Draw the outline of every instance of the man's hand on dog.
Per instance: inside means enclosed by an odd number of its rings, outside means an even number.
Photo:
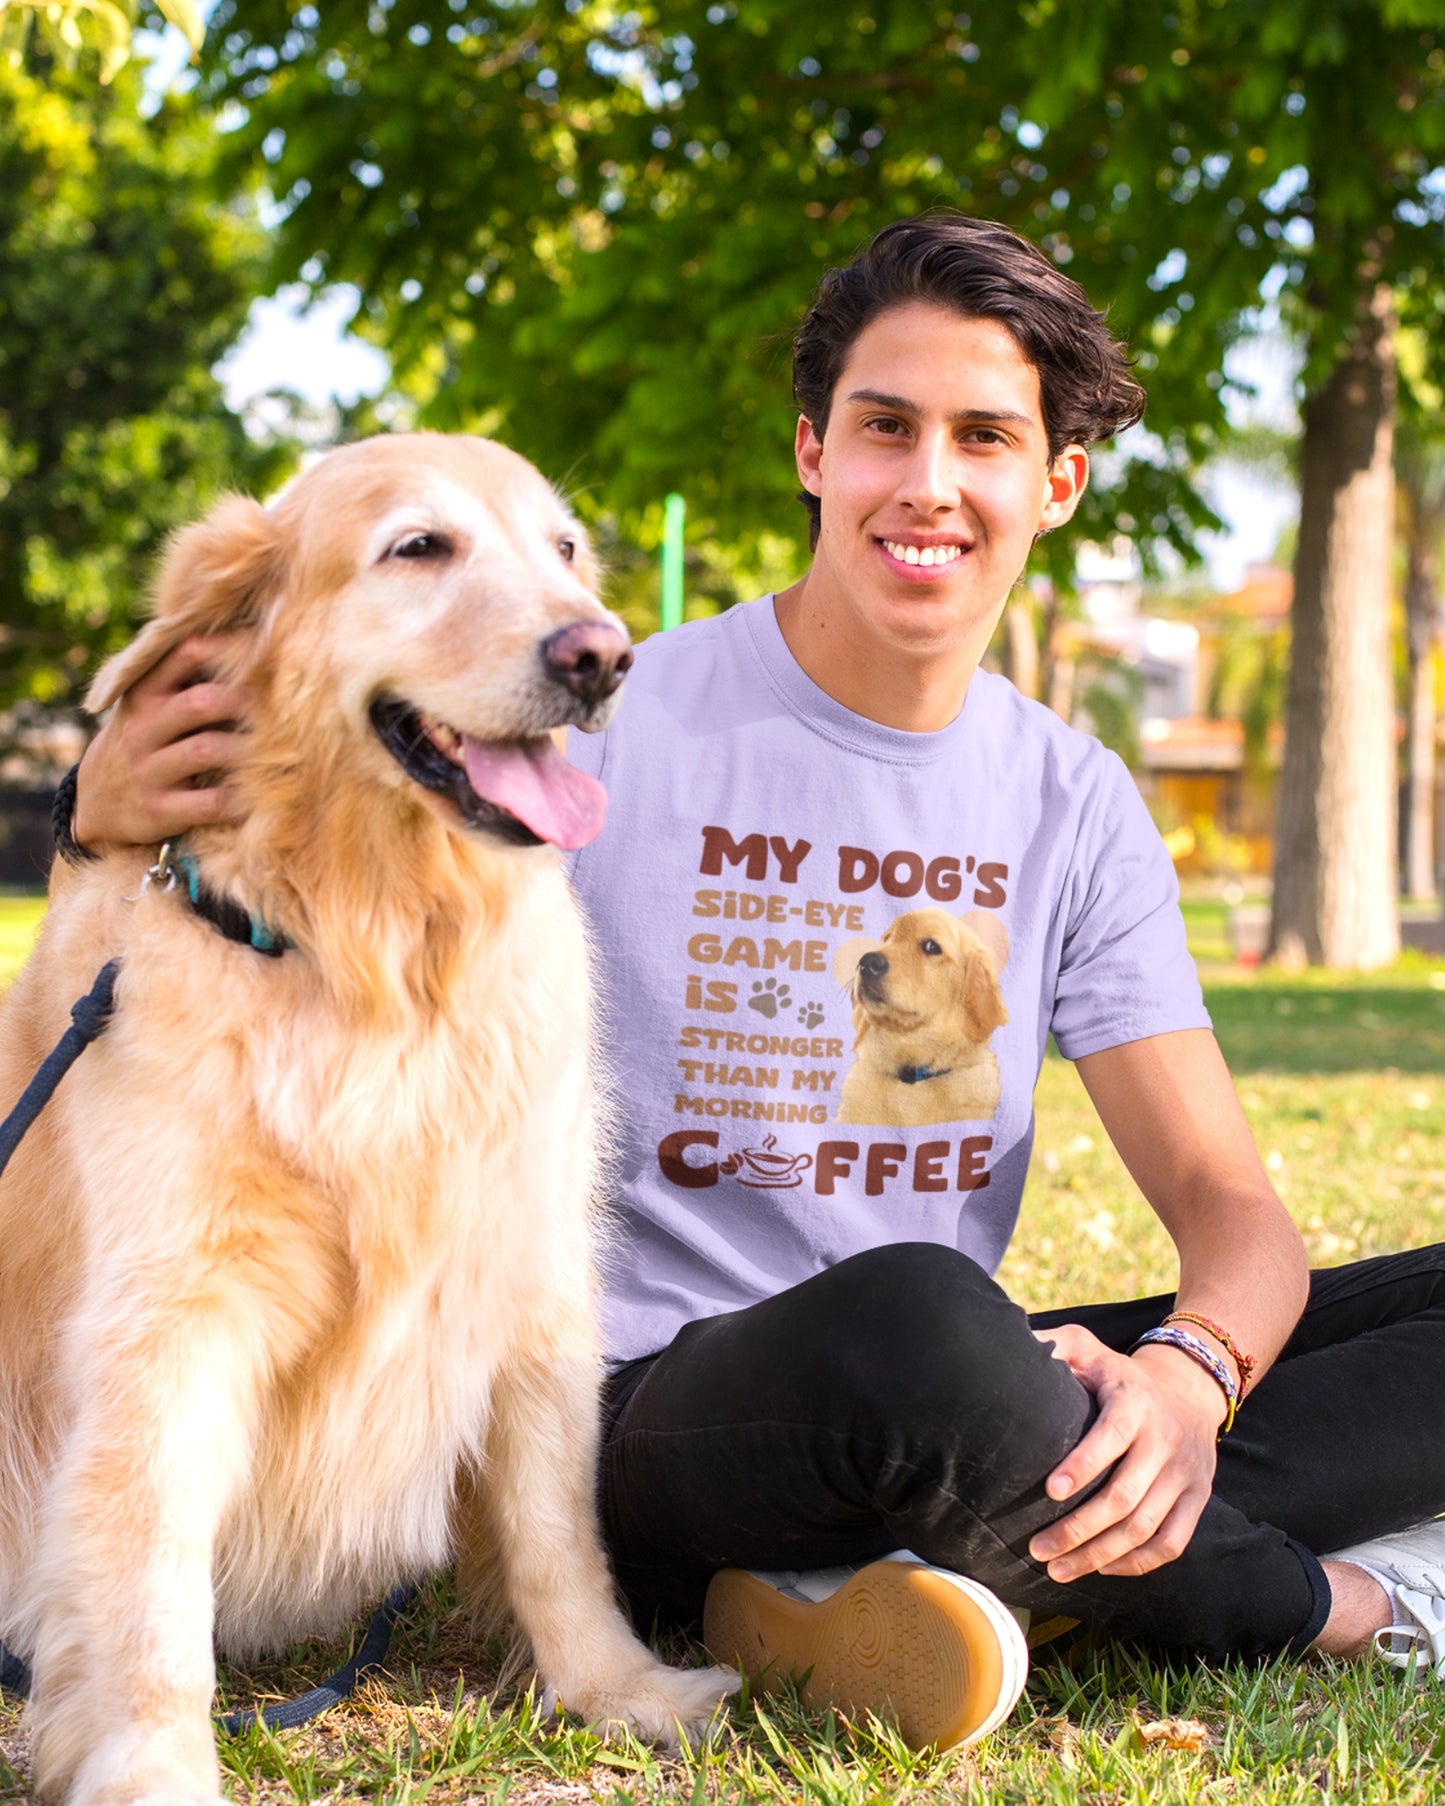
[[[82,759],[72,828],[81,846],[148,845],[177,837],[189,829],[235,819],[235,797],[224,781],[237,756],[247,695],[240,684],[218,681],[211,675],[232,642],[221,635],[185,640],[131,688],[116,705]]]
[[[1036,1333],[1099,1401],[1100,1413],[1090,1431],[1045,1483],[1050,1497],[1061,1501],[1075,1495],[1117,1463],[1109,1482],[1079,1508],[1035,1536],[1029,1546],[1033,1559],[1047,1563],[1050,1578],[1063,1583],[1097,1572],[1110,1577],[1143,1575],[1177,1558],[1188,1544],[1212,1489],[1217,1433],[1224,1414],[1223,1397],[1211,1377],[1170,1348],[1147,1348],[1130,1357],[1112,1350],[1080,1325],[1066,1325]]]

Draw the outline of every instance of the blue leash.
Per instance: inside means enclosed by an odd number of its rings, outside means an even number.
[[[326,1681],[294,1699],[267,1706],[259,1712],[247,1709],[217,1716],[217,1726],[228,1734],[236,1736],[259,1721],[271,1730],[293,1729],[306,1723],[342,1702],[354,1689],[358,1681],[381,1667],[388,1653],[394,1622],[413,1600],[419,1589],[417,1583],[405,1583],[392,1591],[372,1617],[365,1638],[353,1657]]]
[[[235,1736],[259,1721],[272,1729],[289,1729],[302,1725],[344,1700],[363,1677],[381,1667],[387,1654],[395,1621],[417,1595],[416,1582],[397,1587],[374,1613],[362,1644],[351,1659],[326,1681],[297,1698],[268,1706],[258,1712],[248,1709],[218,1716],[219,1727]],[[114,989],[120,962],[112,959],[101,969],[90,992],[71,1007],[72,1023],[36,1072],[13,1110],[0,1126],[0,1175],[14,1152],[77,1058],[107,1029],[114,1009]],[[29,1667],[0,1643],[0,1690],[21,1698],[28,1697],[31,1680]]]
[[[24,1136],[81,1053],[107,1029],[113,1008],[114,988],[119,969],[119,960],[111,960],[101,969],[90,992],[71,1007],[72,1024],[32,1078],[12,1112],[0,1126],[0,1175]]]
[[[388,1652],[395,1621],[417,1595],[417,1583],[406,1583],[393,1590],[373,1615],[362,1643],[350,1660],[320,1685],[293,1699],[272,1704],[260,1710],[244,1709],[216,1716],[217,1727],[233,1737],[249,1729],[259,1721],[271,1730],[293,1729],[308,1722],[342,1702],[352,1692],[359,1681],[382,1666]],[[0,1689],[22,1699],[28,1697],[31,1681],[29,1667],[0,1644]]]
[[[29,1696],[30,1674],[26,1664],[0,1644],[0,1690],[22,1698]]]

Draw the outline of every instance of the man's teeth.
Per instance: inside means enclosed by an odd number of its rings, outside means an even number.
[[[423,730],[433,745],[448,758],[459,765],[463,762],[463,752],[462,737],[449,725],[425,714],[421,714],[420,718]]]
[[[930,566],[949,564],[961,557],[964,549],[961,545],[954,544],[920,547],[886,540],[882,542],[894,558],[911,565]]]

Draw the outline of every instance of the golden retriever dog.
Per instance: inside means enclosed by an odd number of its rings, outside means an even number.
[[[836,1122],[909,1126],[993,1118],[1000,1099],[999,1066],[988,1039],[1009,1020],[998,982],[1008,954],[1008,933],[997,917],[980,909],[960,918],[936,907],[899,915],[877,942],[853,942],[839,950],[834,970],[852,995],[856,1059],[842,1080]]]
[[[598,1359],[591,1294],[594,1141],[587,950],[556,850],[590,839],[601,825],[601,786],[565,763],[548,730],[603,725],[631,653],[620,625],[600,604],[586,535],[538,472],[485,441],[420,434],[355,444],[321,460],[268,509],[235,497],[174,540],[160,577],[153,622],[97,676],[88,702],[101,710],[187,635],[234,628],[235,671],[253,700],[238,789],[245,823],[189,835],[184,871],[282,942],[270,957],[198,914],[182,886],[142,882],[150,854],[113,853],[77,871],[59,865],[42,939],[4,1006],[0,1106],[7,1110],[107,958],[122,959],[111,1028],[71,1071],[0,1182],[0,1639],[31,1661],[34,1781],[82,1806],[220,1799],[210,1721],[215,1644],[240,1655],[347,1622],[400,1580],[457,1558],[468,1605],[495,1579],[545,1681],[570,1711],[665,1740],[704,1724],[733,1676],[662,1667],[619,1615],[593,1505]]]

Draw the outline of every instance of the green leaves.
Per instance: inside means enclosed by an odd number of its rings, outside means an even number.
[[[1132,0],[1004,5],[966,14],[858,0],[652,0],[650,5],[475,2],[444,15],[416,0],[333,0],[321,10],[272,0],[224,0],[213,21],[210,86],[246,112],[232,143],[236,167],[260,151],[286,204],[274,275],[356,282],[367,298],[362,328],[387,348],[425,423],[498,430],[629,533],[669,487],[687,492],[692,519],[723,538],[802,533],[793,505],[785,342],[817,276],[890,218],[942,203],[1006,219],[1044,244],[1135,342],[1174,491],[1224,431],[1219,375],[1226,348],[1281,288],[1327,356],[1348,322],[1348,284],[1366,234],[1389,223],[1383,255],[1402,275],[1442,256],[1441,204],[1427,182],[1445,120],[1438,23],[1384,0],[1334,0],[1306,11],[1284,0],[1192,0],[1166,11]],[[1203,517],[1197,501],[1135,511],[1119,491],[1115,522],[1183,547]],[[1095,505],[1082,528],[1109,531],[1108,509]]]
[[[148,121],[138,115],[139,75],[127,67],[108,90],[52,65],[43,78],[0,65],[0,705],[23,696],[65,702],[76,693],[92,660],[119,644],[133,628],[155,554],[167,532],[202,511],[224,488],[262,486],[285,467],[287,448],[253,443],[227,408],[210,368],[239,333],[260,271],[261,233],[242,200],[215,207],[207,185],[214,156],[214,131],[188,98],[172,98]]]
[[[77,69],[85,53],[94,50],[99,56],[99,82],[107,86],[129,59],[137,12],[136,0],[0,0],[0,58],[12,68],[19,68],[32,32],[37,29],[60,67],[69,73]],[[199,50],[204,36],[204,21],[196,0],[152,0],[163,18],[182,32],[195,52]]]

